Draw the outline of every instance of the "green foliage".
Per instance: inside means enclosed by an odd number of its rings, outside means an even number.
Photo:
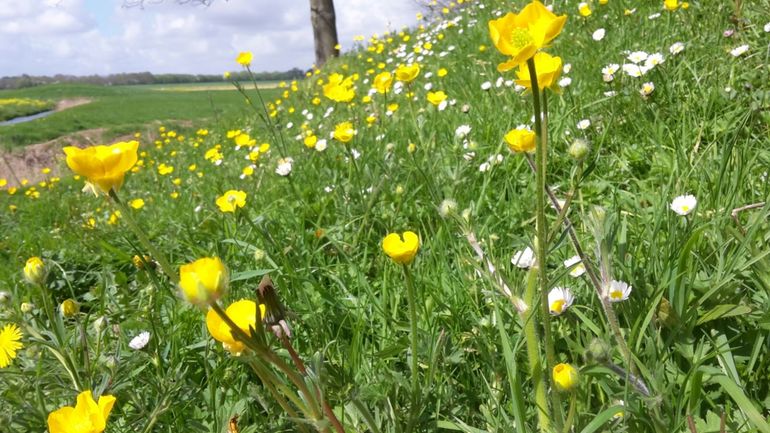
[[[217,121],[196,120],[191,127],[142,128],[142,168],[128,175],[120,194],[124,201],[142,197],[146,204],[132,215],[175,266],[212,254],[221,257],[234,276],[226,302],[255,297],[256,280],[268,271],[289,311],[293,344],[348,431],[437,431],[493,432],[536,429],[536,411],[524,344],[524,321],[465,239],[470,230],[513,294],[523,296],[527,272],[511,264],[511,255],[534,242],[534,176],[523,155],[508,153],[503,134],[532,117],[529,99],[507,85],[495,67],[504,60],[489,43],[487,21],[509,5],[484,2],[459,8],[456,26],[442,21],[425,23],[426,30],[387,36],[336,60],[274,105],[278,94],[263,90],[266,111],[250,89],[251,106],[236,92],[161,92],[138,89],[55,87],[33,89],[53,99],[86,94],[97,102],[74,109],[56,125],[39,120],[15,131],[20,143],[33,141],[35,127],[54,135],[89,117],[109,125],[140,125],[152,120],[213,118],[209,96],[223,112]],[[580,368],[581,386],[562,399],[564,414],[574,400],[573,432],[690,432],[689,418],[699,433],[726,431],[767,431],[770,406],[770,296],[770,187],[766,179],[770,158],[767,110],[766,0],[744,3],[738,29],[732,24],[733,4],[691,1],[689,9],[666,13],[657,2],[635,3],[636,12],[626,17],[623,2],[611,0],[586,19],[578,18],[574,2],[556,2],[553,9],[571,14],[566,28],[547,50],[572,65],[571,85],[548,97],[550,142],[547,182],[560,198],[575,188],[568,216],[594,266],[604,262],[610,277],[633,285],[629,300],[614,304],[622,333],[636,361],[632,372],[613,338],[599,300],[585,277],[572,278],[561,263],[575,254],[559,225],[546,263],[552,286],[571,287],[576,299],[570,310],[552,319],[556,358]],[[242,432],[297,431],[297,424],[286,415],[248,367],[249,355],[233,358],[209,337],[202,312],[184,303],[166,277],[152,268],[138,269],[131,264],[133,254],[147,254],[123,223],[108,224],[115,207],[105,198],[82,194],[82,181],[67,177],[33,200],[21,189],[14,194],[0,193],[0,289],[10,292],[11,300],[0,308],[0,323],[17,322],[25,332],[24,347],[10,368],[0,370],[0,424],[10,431],[44,431],[47,413],[74,400],[76,384],[118,397],[107,431],[226,431],[229,418],[238,413]],[[402,270],[382,253],[381,241],[388,232],[418,232],[422,245],[410,269],[416,287],[417,353],[410,353],[408,298]],[[400,94],[372,95],[372,103],[362,102],[381,61],[389,70],[402,60],[390,52],[403,43],[405,56],[422,46],[422,74]],[[38,254],[49,267],[47,286],[52,304],[72,297],[82,305],[77,319],[45,318],[41,293],[22,282],[23,261]],[[602,82],[601,69],[609,63],[625,64],[626,51],[662,52],[667,60],[637,80],[619,71],[611,83]],[[315,81],[333,72],[359,75],[355,104],[332,104]],[[235,128],[272,148],[254,162],[254,175],[242,177],[249,151],[227,134]],[[234,214],[221,214],[214,201],[230,188],[247,191],[247,207]],[[359,132],[347,146],[328,138],[336,123],[351,120]],[[680,217],[668,207],[674,197],[689,193],[698,198],[696,210]],[[592,145],[581,170],[566,151],[577,136]],[[440,112],[426,101],[426,82],[456,102]],[[153,335],[146,349],[129,349],[129,340],[145,329]],[[420,392],[412,398],[410,357],[418,356]],[[308,130],[329,143],[323,152],[302,145]],[[437,209],[446,198],[459,205],[452,218],[442,218]],[[284,156],[294,158],[290,177],[274,172]],[[217,144],[224,157],[219,165],[204,157]],[[594,227],[588,215],[597,207],[604,209],[600,227]],[[734,58],[728,51],[746,42],[748,54]],[[649,80],[656,90],[645,100],[638,91]],[[684,52],[670,56],[668,49],[675,42],[685,42]],[[454,134],[461,124],[473,128],[465,139]],[[601,26],[608,34],[598,43],[590,35]],[[97,332],[93,321],[103,316],[109,325]],[[175,167],[170,175],[158,174],[160,163]],[[31,313],[21,312],[22,301],[36,304]],[[585,131],[574,127],[583,118],[592,122]],[[555,212],[547,213],[549,225],[558,220]],[[14,96],[47,97],[21,91]],[[390,102],[400,106],[386,115]],[[594,247],[600,233],[604,248]]]

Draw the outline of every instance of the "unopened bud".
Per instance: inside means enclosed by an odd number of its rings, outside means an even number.
[[[79,305],[74,299],[68,298],[60,304],[59,310],[63,317],[67,318],[71,318],[77,315],[79,311]]]
[[[569,364],[562,363],[557,365],[553,369],[553,383],[557,390],[566,392],[572,391],[579,383],[579,373],[574,367]]]
[[[568,150],[569,154],[575,159],[579,161],[583,159],[587,155],[590,150],[590,146],[585,140],[581,139],[575,139],[570,146]]]
[[[264,250],[258,248],[254,250],[253,256],[255,261],[257,262],[261,262],[266,256],[266,254]]]
[[[26,262],[24,269],[24,276],[27,281],[32,284],[41,284],[45,281],[46,273],[45,265],[41,258],[37,257],[30,257]]]
[[[610,347],[605,341],[598,338],[594,338],[590,343],[587,349],[586,354],[586,360],[599,363],[604,363],[610,359]]]

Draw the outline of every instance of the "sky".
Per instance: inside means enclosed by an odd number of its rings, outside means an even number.
[[[239,70],[234,60],[239,51],[253,51],[252,69],[256,71],[286,70],[296,67],[307,70],[314,61],[314,52],[308,0],[214,0],[210,6],[177,4],[175,0],[146,0],[144,8],[125,8],[123,0],[0,0],[0,76],[69,74],[74,75],[106,74],[128,72],[220,74],[229,70]],[[354,36],[397,30],[406,25],[413,25],[419,8],[416,0],[335,0],[338,33],[343,50],[352,46]]]

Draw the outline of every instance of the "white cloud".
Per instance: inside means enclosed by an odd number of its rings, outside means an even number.
[[[51,75],[59,73],[79,75],[145,71],[160,73],[218,73],[239,69],[234,60],[238,52],[248,50],[254,53],[253,70],[285,70],[293,67],[306,68],[312,64],[314,56],[308,0],[217,0],[209,7],[176,4],[173,0],[157,4],[149,2],[144,8],[123,8],[121,0],[116,0],[105,8],[104,0],[0,0],[0,37],[14,41],[0,44],[0,69],[3,75]],[[352,46],[354,36],[396,30],[415,23],[415,13],[418,7],[413,0],[374,1],[370,0],[335,0],[338,31],[343,48]]]

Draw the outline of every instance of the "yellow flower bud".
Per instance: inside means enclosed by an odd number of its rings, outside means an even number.
[[[573,390],[579,383],[579,372],[572,366],[570,364],[560,363],[553,368],[553,381],[555,386],[559,391],[563,391],[565,392]]]
[[[68,298],[60,304],[59,309],[63,317],[67,318],[71,318],[75,316],[79,313],[79,305],[74,299]]]
[[[24,276],[27,281],[32,284],[41,284],[45,281],[46,272],[44,263],[41,258],[36,256],[28,259],[25,265],[24,270]]]
[[[202,258],[192,263],[181,266],[180,271],[180,280],[179,284],[186,299],[193,304],[202,305],[208,304],[214,302],[223,295],[227,288],[229,281],[228,273],[223,263],[219,258],[214,257],[212,258]]]

